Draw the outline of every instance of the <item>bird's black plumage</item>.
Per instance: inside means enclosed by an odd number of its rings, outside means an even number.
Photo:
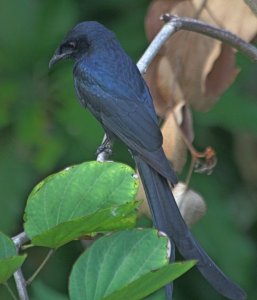
[[[214,288],[227,298],[235,300],[241,300],[246,298],[245,293],[225,275],[214,263],[194,238],[182,218],[170,189],[170,184],[175,185],[176,177],[167,160],[162,148],[162,138],[152,100],[147,86],[136,66],[121,47],[114,34],[102,25],[96,22],[84,22],[79,24],[70,31],[57,50],[50,62],[50,66],[61,59],[70,58],[75,60],[73,72],[74,76],[75,89],[80,103],[90,111],[102,125],[110,139],[117,137],[128,146],[133,155],[142,180],[152,214],[155,226],[160,230],[164,231],[175,244],[182,256],[186,259],[198,259],[197,267]]]

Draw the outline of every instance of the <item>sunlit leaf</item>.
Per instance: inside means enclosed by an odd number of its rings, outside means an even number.
[[[68,168],[47,178],[36,186],[30,194],[25,211],[25,231],[32,241],[33,244],[56,248],[74,239],[86,234],[133,227],[135,222],[136,217],[135,208],[139,205],[134,199],[138,186],[138,181],[134,175],[134,170],[124,164],[114,163],[101,163],[95,162],[88,162]]]

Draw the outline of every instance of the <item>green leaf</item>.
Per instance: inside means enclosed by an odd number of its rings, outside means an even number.
[[[87,216],[62,223],[56,226],[51,229],[44,232],[40,235],[33,237],[31,242],[35,245],[57,248],[65,244],[78,237],[88,234],[98,232],[109,231],[113,231],[113,230],[130,228],[134,227],[135,221],[135,215],[134,211],[137,206],[137,202],[133,202],[122,205],[101,210]]]
[[[118,163],[101,163],[95,162],[88,162],[68,168],[56,174],[50,176],[36,186],[31,193],[28,199],[24,217],[25,221],[25,231],[32,241],[33,245],[38,245],[56,248],[76,238],[89,234],[133,227],[136,220],[136,214],[135,209],[139,204],[134,198],[137,192],[138,182],[134,175],[134,170],[126,165]]]
[[[15,256],[3,259],[0,259],[0,283],[3,283],[7,281],[13,274],[19,268],[20,268],[27,256],[27,255],[24,254],[24,255]]]
[[[167,265],[153,272],[148,272],[150,273],[144,275],[138,279],[129,284],[125,287],[119,290],[104,298],[104,300],[116,300],[125,299],[136,300],[141,299],[159,289],[163,286],[174,280],[186,272],[195,265],[196,261],[187,261],[185,262],[180,262]]]
[[[146,298],[143,299],[147,300],[167,300],[166,295],[165,287],[162,288],[146,297]]]
[[[141,277],[168,264],[168,252],[169,242],[167,237],[160,236],[156,230],[152,229],[135,229],[118,232],[111,235],[103,237],[95,242],[88,251],[84,252],[76,262],[73,267],[70,278],[69,291],[71,300],[78,300],[82,299],[87,300],[98,300],[126,287],[129,284]],[[130,299],[130,297],[122,297],[118,299]],[[160,273],[163,278],[166,274]],[[162,285],[158,284],[157,290]],[[140,287],[137,287],[141,293]],[[159,282],[155,277],[155,281]]]
[[[0,283],[3,283],[9,279],[12,275],[23,263],[26,257],[26,255],[19,255],[21,256],[16,255],[16,248],[12,240],[8,237],[2,233],[0,231]]]
[[[1,232],[0,233],[0,259],[8,258],[16,255],[16,249],[15,245],[12,240],[12,239],[7,236]]]

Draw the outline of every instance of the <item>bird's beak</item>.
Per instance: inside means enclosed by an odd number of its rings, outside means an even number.
[[[55,64],[59,61],[65,58],[70,54],[68,53],[64,53],[60,54],[59,51],[59,49],[57,49],[49,62],[49,69]]]

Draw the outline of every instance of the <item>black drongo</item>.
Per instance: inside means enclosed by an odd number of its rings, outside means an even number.
[[[51,66],[60,60],[69,58],[75,61],[73,72],[76,93],[81,104],[90,111],[101,124],[110,140],[117,137],[124,142],[132,153],[141,177],[156,228],[166,233],[185,259],[196,259],[198,269],[214,288],[228,299],[241,300],[246,298],[245,293],[220,270],[197,242],[187,227],[179,211],[169,186],[176,184],[176,176],[166,158],[162,148],[162,135],[159,128],[155,111],[149,90],[137,67],[121,47],[114,34],[102,25],[96,22],[83,22],[74,27],[66,36],[54,54],[49,64]]]

